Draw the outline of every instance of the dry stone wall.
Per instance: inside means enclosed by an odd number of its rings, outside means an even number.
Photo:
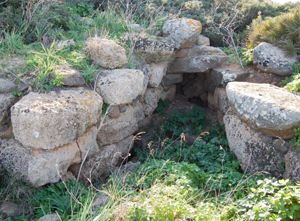
[[[248,172],[267,172],[273,175],[299,178],[300,174],[299,153],[284,140],[293,136],[292,129],[300,125],[299,115],[300,97],[273,86],[260,84],[238,83],[242,81],[247,81],[254,73],[237,65],[227,64],[227,56],[222,50],[209,46],[209,39],[200,34],[202,29],[200,22],[184,18],[168,20],[163,27],[162,36],[153,36],[143,33],[128,34],[134,46],[134,55],[139,62],[139,69],[130,69],[126,67],[128,60],[124,48],[114,41],[97,37],[86,39],[87,52],[93,62],[101,67],[96,77],[94,89],[87,89],[79,72],[68,65],[57,66],[54,72],[64,77],[62,89],[45,93],[37,93],[31,92],[19,100],[10,94],[15,85],[0,76],[0,166],[16,176],[36,187],[55,182],[71,175],[88,181],[103,179],[122,164],[128,161],[135,137],[141,127],[148,123],[160,99],[173,100],[178,92],[188,98],[198,98],[212,110],[216,111],[219,122],[225,124],[228,139],[230,147],[240,161],[243,169]],[[14,132],[4,136],[2,132],[9,128],[10,121]]]

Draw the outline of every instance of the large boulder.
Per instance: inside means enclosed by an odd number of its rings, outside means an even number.
[[[248,70],[243,68],[239,65],[234,65],[230,64],[232,65],[224,65],[220,67],[214,68],[207,76],[206,82],[207,88],[208,91],[213,92],[218,86],[225,87],[229,82],[236,81],[242,81],[246,79],[250,74]]]
[[[121,108],[121,113],[119,117],[117,118],[106,117],[97,135],[97,140],[100,147],[111,144],[116,143],[133,134],[138,130],[138,122],[144,118],[143,107],[141,103],[139,102],[134,103],[136,104],[131,105],[127,105]]]
[[[227,61],[227,56],[221,49],[208,46],[194,46],[193,48],[187,49],[183,49],[179,50],[176,54],[176,59],[170,64],[168,69],[168,73],[202,73],[214,68],[218,67]]]
[[[267,84],[259,84],[243,82],[232,82],[227,85],[226,90],[229,101],[243,120],[247,122],[253,127],[268,135],[276,137],[289,138],[293,137],[293,128],[300,126],[300,97],[281,88]]]
[[[165,38],[153,36],[137,36],[134,40],[134,50],[137,56],[139,57],[147,63],[155,63],[168,62],[172,60],[173,60],[174,51],[175,49],[175,45]]]
[[[280,177],[284,171],[284,156],[287,150],[285,142],[279,139],[274,139],[257,132],[248,126],[246,123],[242,122],[238,116],[228,111],[224,118],[226,133],[230,149],[232,150],[241,164],[242,169],[246,172],[253,173],[261,172],[264,173],[269,173],[272,175]]]
[[[98,94],[93,91],[82,89],[78,89],[76,90],[63,90],[56,92],[52,92],[45,94],[31,93],[22,98],[22,99],[11,108],[11,115],[13,130],[16,139],[22,144],[27,147],[39,149],[54,149],[56,148],[72,142],[78,137],[85,133],[87,129],[97,124],[98,121],[101,115],[102,107],[102,99]]]
[[[96,84],[96,91],[102,96],[105,103],[112,105],[116,105],[132,103],[138,96],[142,94],[143,90],[144,80],[144,74],[142,71],[133,69],[117,69],[109,71],[110,70],[102,71],[99,75]]]
[[[168,64],[167,62],[164,62],[160,63],[156,63],[158,64],[153,63],[148,65],[146,65],[147,71],[148,69],[149,79],[149,86],[152,87],[157,87],[161,84],[162,80],[165,75],[167,70]]]
[[[68,168],[73,164],[81,162],[80,152],[76,142],[71,143],[56,149],[47,151],[43,150],[33,150],[23,147],[20,143],[15,140],[2,140],[0,143],[0,162],[3,167],[17,178],[21,179],[27,182],[36,187],[42,186],[49,183],[54,183],[59,181],[63,176],[67,174]]]
[[[87,40],[86,44],[86,48],[87,52],[93,61],[97,64],[104,68],[110,69],[121,68],[127,64],[128,62],[125,49],[114,41],[108,39],[96,37],[92,37]]]
[[[167,20],[164,24],[162,29],[163,33],[163,35],[168,37],[169,38],[174,42],[177,49],[181,48],[192,47],[197,41],[200,34],[202,30],[202,27],[201,22],[193,19],[183,18],[179,18],[177,19],[173,19]]]
[[[288,56],[286,52],[279,48],[271,44],[264,42],[258,45],[258,46],[254,48],[254,63],[257,67],[260,70],[272,73],[283,76],[287,76],[291,74],[292,74],[292,68],[293,64],[297,62],[297,60],[296,56],[291,56],[293,57]]]

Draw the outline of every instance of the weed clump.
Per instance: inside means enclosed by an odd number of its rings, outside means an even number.
[[[281,47],[286,50],[289,55],[295,55],[300,53],[299,49],[300,45],[300,38],[299,34],[300,30],[300,6],[290,12],[280,15],[276,17],[263,20],[260,18],[254,21],[251,27],[248,39],[248,47],[252,48],[262,42],[268,42]]]

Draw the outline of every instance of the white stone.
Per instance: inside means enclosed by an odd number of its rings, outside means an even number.
[[[114,41],[108,39],[96,37],[92,37],[87,40],[86,45],[86,49],[89,55],[94,62],[95,63],[105,68],[111,69],[120,68],[126,65],[128,62],[125,49]]]
[[[182,49],[176,53],[176,59],[170,64],[168,69],[168,73],[202,73],[214,68],[218,67],[227,61],[227,56],[221,49],[208,46],[194,46],[193,48],[187,49]]]
[[[295,94],[291,93],[284,89],[268,84],[259,84],[243,82],[232,82],[227,85],[226,90],[229,102],[234,108],[243,120],[250,123],[251,126],[269,135],[277,137],[290,138],[293,136],[293,128],[300,126],[300,97]]]
[[[132,103],[138,96],[142,94],[143,90],[144,80],[144,76],[143,72],[139,70],[129,69],[117,69],[109,71],[103,71],[99,74],[98,79],[96,83],[97,84],[96,91],[102,96],[105,103],[112,105],[116,105]]]
[[[31,92],[14,105],[11,110],[13,131],[16,139],[22,144],[27,147],[39,149],[52,149],[71,143],[78,137],[84,134],[87,129],[97,124],[101,115],[102,107],[102,99],[98,94],[93,91],[82,89],[75,90],[62,90],[58,92],[51,92],[46,94],[42,94]]]
[[[162,29],[163,31],[163,35],[169,37],[175,44],[177,49],[182,48],[189,47],[193,45],[197,42],[199,36],[202,30],[202,27],[201,22],[193,19],[184,18],[180,18],[178,19],[173,19],[167,20],[164,24]]]

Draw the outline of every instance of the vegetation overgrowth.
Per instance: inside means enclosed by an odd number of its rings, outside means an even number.
[[[288,90],[292,92],[300,92],[300,63],[296,63],[293,67],[293,72],[291,76],[285,79],[282,83],[283,86]]]
[[[268,42],[278,46],[284,48],[289,55],[295,55],[300,53],[300,39],[299,35],[300,27],[300,6],[291,11],[275,17],[263,20],[261,17],[257,18],[252,24],[248,39],[248,47],[253,48],[261,42]]]
[[[209,127],[205,123],[205,111],[197,106],[189,112],[174,112],[166,116],[167,103],[160,102],[157,112],[165,120],[149,144],[148,149],[136,148],[134,156],[142,165],[125,175],[117,171],[109,177],[106,183],[94,184],[88,187],[74,180],[49,185],[35,191],[23,184],[8,178],[0,181],[0,201],[9,200],[20,202],[27,201],[31,209],[28,214],[13,220],[36,220],[46,214],[57,213],[62,221],[73,220],[79,221],[94,220],[170,221],[181,220],[300,220],[300,186],[287,180],[277,180],[262,174],[248,175],[242,171],[236,158],[229,150],[223,127]],[[247,65],[251,64],[253,48],[259,41],[266,40],[297,52],[299,35],[294,38],[294,33],[299,30],[297,9],[289,12],[294,6],[289,4],[280,6],[263,1],[240,1],[236,0],[224,1],[185,1],[181,0],[167,1],[156,0],[142,1],[134,0],[129,2],[117,0],[55,1],[11,0],[0,3],[0,57],[22,56],[26,59],[26,67],[13,75],[16,80],[24,78],[31,79],[34,90],[47,91],[62,85],[61,77],[55,74],[55,66],[62,64],[68,64],[80,71],[88,86],[93,83],[98,67],[86,56],[84,41],[90,36],[96,35],[114,39],[127,48],[129,54],[131,45],[121,38],[129,30],[128,23],[139,23],[152,33],[158,33],[167,16],[183,16],[201,20],[204,28],[204,34],[210,37],[212,44],[216,46],[226,46],[224,50],[230,57],[230,61]],[[292,76],[284,81],[283,84],[289,91],[300,92],[300,71],[299,64],[295,64]],[[106,196],[108,202],[97,208],[93,205],[94,199],[101,196]],[[296,128],[293,143],[300,148],[300,131]],[[71,39],[75,42],[61,48],[58,42]],[[249,33],[250,48],[244,48]],[[195,137],[193,143],[187,142],[187,137]],[[273,29],[266,31],[270,24],[276,24]],[[278,27],[283,27],[287,32],[278,31]],[[266,21],[266,17],[280,16]],[[263,39],[257,33],[266,33]],[[256,19],[251,28],[246,28]],[[129,63],[128,67],[134,67],[134,63]],[[285,41],[278,37],[281,33]],[[16,91],[16,97],[21,93]]]
[[[75,220],[81,221],[90,220],[96,221],[101,220],[130,220],[134,221],[147,220],[166,220],[170,221],[181,220],[278,220],[298,220],[300,216],[300,186],[286,180],[276,180],[263,174],[247,175],[242,172],[236,159],[229,149],[222,127],[206,128],[203,120],[202,129],[191,127],[191,124],[205,116],[205,112],[196,107],[185,113],[185,120],[177,119],[182,117],[182,112],[175,111],[170,117],[165,116],[165,121],[156,133],[165,135],[151,141],[157,144],[150,145],[148,149],[136,148],[134,156],[142,163],[135,169],[125,173],[116,172],[109,177],[107,182],[88,187],[74,180],[50,185],[39,190],[24,189],[20,183],[2,182],[0,186],[0,198],[21,201],[27,199],[33,211],[26,216],[20,217],[14,220],[36,220],[46,214],[56,213],[62,221]],[[198,134],[197,138],[191,145],[185,141],[184,136],[189,134]],[[101,206],[95,207],[93,203],[95,198],[104,196],[106,200]],[[12,187],[17,190],[21,191],[11,191]],[[200,114],[195,114],[195,109]]]

